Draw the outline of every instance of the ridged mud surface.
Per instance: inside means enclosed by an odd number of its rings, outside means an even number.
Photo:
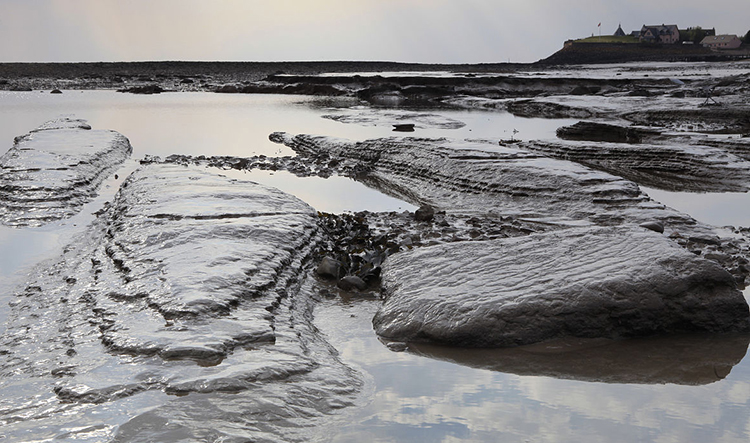
[[[641,144],[619,143],[563,142],[538,142],[522,143],[525,148],[553,158],[569,160],[634,181],[645,186],[672,191],[687,192],[746,192],[750,187],[750,161],[730,151],[737,151],[737,147],[726,149],[720,144],[713,146],[686,143],[682,138],[661,143],[645,143]]]
[[[564,336],[613,338],[679,332],[720,332],[747,330],[748,307],[735,284],[743,285],[747,275],[746,259],[740,239],[721,239],[712,229],[683,214],[652,202],[634,182],[566,160],[550,158],[519,145],[489,146],[489,142],[391,138],[354,142],[323,137],[277,133],[270,137],[321,163],[331,162],[363,181],[416,204],[426,204],[452,213],[471,214],[486,218],[506,217],[548,222],[550,231],[517,238],[436,246],[394,255],[387,260],[383,282],[386,296],[384,307],[373,321],[378,334],[397,341],[428,341],[454,345],[484,347],[522,345]],[[702,163],[725,159],[723,172],[745,162],[730,154],[696,151],[684,150],[683,159]],[[710,261],[695,256],[704,254]]]
[[[72,427],[82,416],[106,410],[112,424],[100,431],[117,441],[300,441],[309,439],[312,425],[321,433],[330,415],[356,401],[361,382],[353,371],[339,362],[333,351],[311,325],[313,284],[307,277],[311,252],[319,240],[315,211],[302,201],[274,189],[177,165],[146,165],[126,180],[114,202],[104,210],[86,236],[70,244],[61,260],[40,272],[12,302],[8,325],[0,345],[3,400],[0,404],[0,418],[5,436],[22,440],[33,437],[48,419],[54,424],[46,437],[56,437],[63,416],[68,416]]]
[[[94,130],[83,120],[57,119],[46,123],[27,134],[16,138],[13,147],[0,158],[0,223],[13,226],[40,226],[50,222],[70,217],[80,211],[81,207],[95,196],[100,185],[133,151],[128,139],[115,131]]]
[[[287,145],[303,156],[312,158],[319,163],[337,162],[337,168],[377,188],[418,205],[426,204],[449,212],[495,216],[501,215],[548,220],[555,223],[583,222],[610,225],[658,220],[670,225],[685,226],[704,231],[691,218],[651,201],[634,182],[566,160],[555,159],[515,145],[501,146],[489,141],[467,141],[444,139],[395,138],[377,139],[357,142],[320,136],[273,133],[270,139]]]

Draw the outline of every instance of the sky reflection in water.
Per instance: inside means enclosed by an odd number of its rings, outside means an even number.
[[[750,422],[747,411],[750,406],[750,364],[744,362],[733,367],[724,380],[703,385],[664,384],[656,377],[651,385],[578,381],[542,375],[524,375],[473,368],[465,364],[433,359],[409,353],[392,353],[365,327],[377,308],[377,301],[330,301],[315,311],[319,326],[346,361],[355,364],[370,374],[375,393],[373,401],[351,418],[333,439],[336,443],[363,441],[395,442],[406,441],[553,441],[557,442],[710,441],[735,442],[746,441],[750,433]],[[678,365],[689,372],[694,361],[705,360],[685,346],[686,353]],[[744,356],[748,337],[733,337],[745,344],[732,352],[735,358]],[[546,366],[536,368],[542,373]],[[481,350],[475,360],[481,360]],[[452,353],[449,348],[443,357]]]

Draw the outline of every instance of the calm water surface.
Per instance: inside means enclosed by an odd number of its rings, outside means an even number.
[[[747,442],[750,438],[750,364],[745,357],[748,337],[727,337],[710,342],[689,338],[614,350],[591,354],[598,344],[566,344],[529,353],[480,351],[458,352],[437,348],[422,348],[392,353],[372,332],[371,319],[378,306],[377,300],[325,300],[316,309],[316,322],[346,363],[358,369],[366,380],[369,404],[350,412],[331,440],[335,442],[471,441],[598,442]],[[360,126],[320,118],[332,111],[313,98],[187,93],[138,96],[102,91],[66,91],[61,95],[34,93],[0,93],[0,142],[10,147],[14,138],[61,114],[87,119],[95,129],[115,129],[130,138],[134,148],[133,158],[119,170],[119,179],[111,178],[103,186],[101,195],[77,216],[39,229],[0,229],[0,333],[10,292],[36,263],[56,257],[74,233],[83,231],[93,212],[113,196],[123,178],[138,166],[135,160],[149,154],[165,156],[174,153],[197,155],[292,155],[291,151],[266,139],[272,131],[321,134],[357,139],[395,135],[388,125]],[[232,177],[262,182],[294,194],[320,210],[334,212],[369,210],[414,210],[412,206],[342,177],[299,179],[288,173],[221,171]],[[518,129],[520,139],[553,137],[555,129],[568,121],[516,119],[504,113],[443,111],[439,114],[466,123],[461,129],[425,129],[410,136],[505,139],[508,130]],[[731,199],[704,213],[696,202],[682,206],[668,196],[654,194],[655,199],[716,225],[750,226],[750,213],[734,211],[739,205]],[[113,427],[121,420],[114,416],[94,418]],[[716,220],[708,216],[723,211],[733,214]]]

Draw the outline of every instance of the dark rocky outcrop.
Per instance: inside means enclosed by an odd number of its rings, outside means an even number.
[[[373,321],[376,332],[384,338],[399,341],[423,341],[469,347],[519,346],[561,337],[616,338],[684,332],[745,332],[750,330],[750,311],[731,275],[715,263],[698,257],[670,242],[666,237],[647,230],[623,227],[570,229],[488,242],[458,243],[410,251],[390,257],[383,271],[385,302]]]
[[[459,141],[444,139],[390,138],[355,142],[327,137],[273,133],[270,138],[294,149],[303,158],[309,157],[321,162],[337,161],[340,172],[354,177],[388,193],[420,206],[426,204],[449,213],[509,215],[555,220],[588,219],[607,224],[629,218],[639,222],[669,218],[672,226],[682,217],[682,225],[695,223],[689,218],[653,205],[634,183],[609,174],[598,172],[570,161],[554,160],[526,149],[509,146],[499,147],[493,143],[480,141]]]
[[[154,84],[150,84],[152,85],[138,86],[123,89],[119,89],[118,92],[121,92],[146,95],[159,94],[165,91],[161,86]],[[146,81],[151,81],[150,79],[146,79]]]
[[[703,145],[701,140],[693,141],[668,138],[640,144],[629,143],[589,142],[545,142],[541,141],[525,142],[519,144],[524,148],[553,158],[569,160],[634,181],[645,186],[672,191],[713,192],[743,192],[750,189],[750,161],[738,155],[732,154],[733,150],[742,155],[737,144],[733,147],[718,144],[714,147]],[[601,136],[585,135],[580,138],[616,138],[618,133],[628,139],[628,128],[606,127]]]
[[[531,100],[515,100],[508,103],[506,107],[507,111],[514,115],[519,117],[538,118],[590,118],[596,115],[594,111],[583,108],[576,108],[566,105],[548,102]]]
[[[83,120],[71,119],[58,119],[46,123],[28,134],[16,138],[13,147],[0,158],[0,223],[15,226],[40,226],[53,221],[69,217],[79,212],[82,206],[95,196],[100,185],[130,155],[132,148],[127,138],[114,131],[94,130]]]
[[[571,126],[566,126],[559,128],[556,132],[558,137],[567,140],[574,140],[597,141],[617,143],[640,143],[646,131],[641,129],[594,122],[581,121]]]

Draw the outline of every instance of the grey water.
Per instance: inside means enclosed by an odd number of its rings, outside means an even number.
[[[663,343],[645,343],[640,349],[617,349],[592,362],[590,350],[600,344],[559,343],[539,349],[497,355],[489,350],[412,349],[395,353],[381,343],[372,331],[371,318],[378,306],[378,300],[338,299],[323,300],[315,309],[315,324],[345,364],[357,370],[364,380],[364,403],[354,407],[325,439],[336,442],[372,441],[383,442],[425,441],[436,442],[473,441],[606,442],[658,441],[663,442],[746,442],[750,437],[750,363],[745,356],[747,342],[732,336],[710,343],[689,337]],[[3,330],[12,291],[35,265],[58,256],[69,241],[92,221],[92,213],[112,199],[124,177],[138,167],[137,160],[146,155],[294,155],[289,149],[267,141],[270,132],[310,133],[357,139],[393,136],[390,126],[346,124],[321,117],[333,111],[315,98],[188,93],[136,96],[104,91],[65,91],[61,96],[44,93],[0,93],[0,142],[10,148],[13,138],[63,114],[87,119],[94,129],[114,129],[129,137],[134,148],[133,159],[103,185],[100,196],[75,217],[40,228],[20,229],[0,228],[0,334]],[[318,210],[330,212],[413,210],[413,206],[343,177],[301,179],[284,172],[220,171],[230,177],[257,181],[296,195]],[[108,441],[121,423],[149,409],[155,393],[143,393],[116,408],[90,411],[66,410],[70,420],[60,422],[57,429],[43,428],[32,420],[21,425],[35,441]],[[424,128],[410,136],[501,139],[515,128],[519,139],[554,137],[554,130],[567,121],[519,119],[500,112],[434,111],[439,115],[466,123],[458,129]],[[718,225],[750,226],[750,218],[745,213],[720,221]],[[695,204],[676,208],[710,224]],[[617,372],[624,359],[644,363],[627,373]],[[670,360],[656,360],[664,366],[649,367],[653,352],[668,354]],[[0,425],[0,442],[17,440]],[[735,202],[719,205],[729,212]],[[5,407],[4,394],[0,392],[0,407]],[[201,399],[185,407],[199,407]],[[659,195],[670,206],[678,204]],[[592,366],[600,378],[590,376]]]

